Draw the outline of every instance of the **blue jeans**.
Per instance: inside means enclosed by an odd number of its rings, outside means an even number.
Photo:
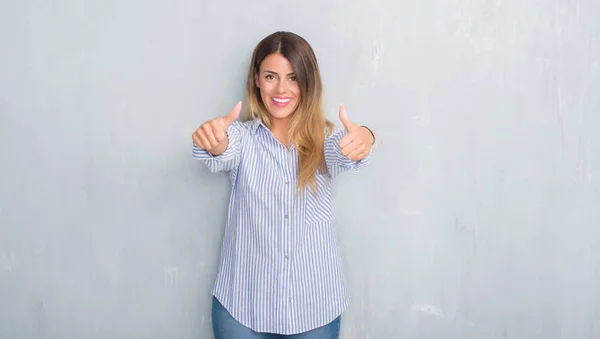
[[[220,302],[213,296],[212,305],[212,322],[214,335],[215,339],[339,339],[340,326],[341,316],[330,323],[326,325],[307,332],[293,335],[281,335],[269,333],[264,333],[256,332],[246,327],[233,318]]]

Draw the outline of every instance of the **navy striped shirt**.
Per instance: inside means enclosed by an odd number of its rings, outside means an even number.
[[[288,149],[279,142],[259,119],[242,122],[236,121],[228,128],[229,144],[227,150],[216,157],[194,145],[192,156],[203,161],[211,172],[224,171],[229,172],[232,188],[217,277],[212,292],[236,320],[255,331],[282,334],[296,334],[322,326],[332,321],[343,312],[350,302],[334,227],[334,214],[332,209],[330,180],[345,170],[356,170],[368,164],[371,154],[360,161],[351,161],[342,155],[338,142],[346,133],[345,129],[335,127],[331,135],[326,136],[324,148],[328,174],[317,174],[318,189],[316,194],[311,190],[305,190],[305,194],[297,195],[297,174],[298,168],[297,153],[293,146]]]

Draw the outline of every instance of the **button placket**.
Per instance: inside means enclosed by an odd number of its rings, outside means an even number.
[[[285,222],[289,222],[291,209],[290,202],[291,197],[289,197],[291,188],[290,183],[290,179],[286,177],[292,173],[293,173],[293,155],[292,146],[287,152],[287,161],[288,165],[284,173],[283,181],[285,185],[285,189],[286,199],[285,199],[287,206],[285,206],[284,216]]]
[[[284,261],[284,265],[286,273],[286,278],[288,282],[286,287],[288,295],[288,306],[287,310],[288,320],[288,327],[293,327],[292,316],[292,304],[295,300],[294,299],[291,276],[291,270],[290,253],[293,249],[290,247],[293,242],[291,235],[293,234],[292,223],[291,224],[294,211],[293,209],[294,205],[294,188],[291,182],[293,182],[291,177],[295,172],[293,155],[294,157],[293,147],[290,147],[289,152],[287,152],[287,165],[283,180],[285,196],[285,209],[284,214],[285,228],[289,235],[285,238]]]

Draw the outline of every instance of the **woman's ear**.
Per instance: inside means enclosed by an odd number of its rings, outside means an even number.
[[[255,84],[257,88],[260,88],[259,78],[257,73],[256,72],[254,76],[255,80]]]

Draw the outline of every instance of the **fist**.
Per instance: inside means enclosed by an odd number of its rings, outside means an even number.
[[[345,107],[342,105],[339,110],[339,118],[347,132],[347,134],[339,141],[339,145],[342,154],[349,160],[358,161],[366,157],[370,152],[373,141],[373,137],[367,129],[357,125],[348,119]]]
[[[219,117],[208,121],[204,123],[193,133],[192,138],[195,144],[200,148],[209,151],[209,152],[218,146],[222,145],[228,141],[226,131],[238,117],[240,113],[242,105],[240,100],[228,115]]]

